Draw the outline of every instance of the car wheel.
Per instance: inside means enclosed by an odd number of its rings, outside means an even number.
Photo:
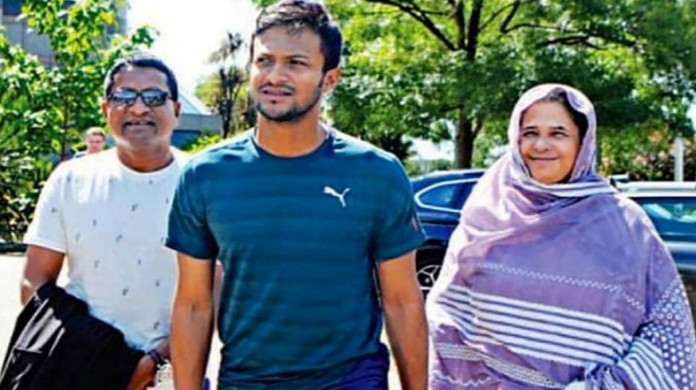
[[[439,276],[445,253],[445,249],[439,246],[426,246],[418,250],[416,254],[416,270],[418,283],[425,299]]]

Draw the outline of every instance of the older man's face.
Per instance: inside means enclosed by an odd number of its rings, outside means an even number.
[[[118,147],[124,147],[133,151],[140,150],[147,151],[154,147],[169,146],[173,130],[177,123],[180,110],[180,103],[167,98],[163,104],[158,106],[148,106],[140,96],[131,104],[122,104],[116,100],[108,99],[102,103],[102,110]],[[171,93],[168,89],[166,75],[157,69],[131,66],[126,66],[115,75],[112,90],[112,94],[122,91],[128,91],[141,92],[147,90],[156,90]]]

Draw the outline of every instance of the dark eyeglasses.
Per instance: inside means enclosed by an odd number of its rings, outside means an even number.
[[[112,104],[117,106],[121,106],[125,105],[130,106],[134,104],[139,96],[144,104],[150,107],[158,107],[164,105],[168,99],[173,99],[168,92],[158,89],[147,89],[140,91],[129,89],[122,89],[111,93],[108,97],[108,101]]]

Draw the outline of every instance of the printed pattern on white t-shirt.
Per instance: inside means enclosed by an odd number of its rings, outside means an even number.
[[[32,223],[25,237],[26,243],[66,253],[68,272],[66,291],[88,303],[92,314],[122,331],[129,345],[141,349],[153,348],[162,338],[169,336],[171,303],[175,281],[175,253],[163,245],[171,202],[181,169],[188,156],[174,150],[175,162],[157,172],[141,173],[129,169],[120,162],[114,149],[60,164],[43,188]]]

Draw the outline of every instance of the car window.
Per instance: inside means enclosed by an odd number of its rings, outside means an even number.
[[[457,183],[435,187],[422,193],[419,198],[422,203],[432,206],[452,208],[457,190],[458,186]]]
[[[461,209],[466,201],[470,195],[476,183],[477,182],[470,182],[466,183],[462,183],[461,186],[461,191],[454,205],[454,208],[459,209]]]
[[[641,205],[655,225],[661,237],[666,240],[671,241],[681,241],[696,242],[696,199],[684,198],[650,198],[646,199],[637,199],[638,203]]]

